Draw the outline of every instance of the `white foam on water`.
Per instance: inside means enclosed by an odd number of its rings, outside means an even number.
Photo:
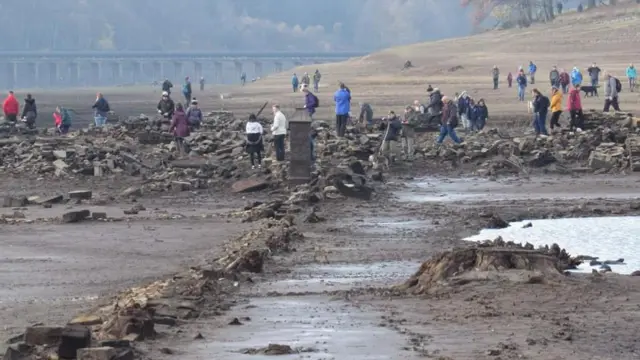
[[[550,245],[556,243],[571,255],[587,255],[599,257],[598,261],[624,259],[626,263],[610,265],[613,272],[627,274],[640,269],[640,217],[600,217],[598,218],[575,218],[540,220],[529,220],[511,223],[509,227],[502,229],[485,229],[478,234],[464,239],[470,241],[478,241],[491,240],[501,236],[504,240],[524,243],[528,242],[536,246]],[[593,269],[599,269],[599,266],[591,267],[588,261],[580,266],[579,271],[589,272]],[[529,222],[534,226],[527,228],[522,227]]]

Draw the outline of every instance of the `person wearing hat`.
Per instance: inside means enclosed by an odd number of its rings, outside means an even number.
[[[197,129],[199,128],[203,120],[203,115],[201,109],[199,108],[197,99],[193,98],[189,107],[186,114],[189,123],[192,128]]]
[[[550,105],[551,110],[552,114],[550,122],[550,129],[552,130],[556,127],[560,128],[559,119],[562,112],[562,108],[563,94],[556,85],[552,89],[552,95]]]
[[[158,114],[162,115],[166,119],[171,120],[173,116],[175,110],[175,106],[174,102],[170,97],[168,91],[163,91],[162,97],[157,106]]]
[[[252,167],[252,169],[261,168],[262,152],[264,149],[262,136],[264,132],[263,126],[259,123],[257,118],[255,114],[250,114],[248,122],[247,122],[245,131],[246,133],[246,150],[249,154]]]

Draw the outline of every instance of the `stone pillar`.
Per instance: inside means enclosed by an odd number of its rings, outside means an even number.
[[[289,183],[293,186],[308,183],[311,178],[311,160],[309,135],[311,123],[311,119],[307,111],[303,108],[298,108],[289,121],[290,160]]]
[[[214,65],[215,76],[215,80],[214,81],[219,84],[223,84],[224,82],[223,64],[220,62],[215,62]]]
[[[203,75],[202,63],[198,62],[194,62],[194,81],[199,81],[200,79]]]
[[[274,69],[275,73],[278,73],[283,72],[283,66],[282,62],[278,62],[280,61],[274,63]]]
[[[256,61],[254,63],[254,73],[256,78],[262,76],[263,72],[262,62]]]
[[[135,85],[142,82],[143,72],[143,63],[140,61],[133,61],[131,65],[132,67],[132,81]]]
[[[8,62],[6,65],[6,70],[5,68],[6,75],[7,87],[11,90],[13,90],[17,84],[17,63],[13,62]]]
[[[158,62],[153,62],[152,67],[152,76],[154,81],[164,81],[164,76],[162,63]]]
[[[304,64],[299,60],[295,60],[294,63],[294,64],[296,67],[301,66]]]
[[[80,76],[79,75],[79,64],[75,62],[72,62],[68,64],[68,82],[70,86],[74,87],[79,85]]]
[[[183,64],[180,62],[174,62],[174,82],[182,81],[183,73],[184,75],[183,68]]]
[[[111,78],[110,85],[118,85],[122,79],[123,77],[123,67],[121,62],[117,61],[111,63]]]
[[[237,61],[234,61],[236,76],[235,80],[234,78],[234,83],[235,83],[240,80],[239,79],[241,75],[243,72],[243,66],[242,62],[235,60]]]
[[[101,64],[98,62],[91,62],[90,65],[90,75],[91,73],[90,80],[90,85],[95,86],[96,86],[100,85],[101,81]]]
[[[49,77],[48,82],[50,87],[55,87],[58,83],[59,85],[59,77],[60,79],[59,68],[58,63],[53,62],[55,63],[49,63],[48,65],[49,73]]]
[[[27,72],[27,81],[25,85],[30,88],[32,88],[37,87],[38,79],[38,64],[36,63],[28,63],[26,64]]]

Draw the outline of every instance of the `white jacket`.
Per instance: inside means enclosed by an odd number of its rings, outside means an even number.
[[[248,122],[246,125],[246,134],[250,134],[257,133],[261,134],[263,133],[263,129],[262,125],[258,122],[257,121],[255,122]]]
[[[285,116],[281,111],[277,111],[274,117],[273,125],[272,123],[271,130],[273,135],[286,135],[287,131],[287,121]]]

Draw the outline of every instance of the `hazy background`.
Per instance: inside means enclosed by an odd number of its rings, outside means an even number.
[[[402,44],[465,35],[471,32],[472,24],[457,0],[324,0],[316,1],[294,0],[0,0],[0,51],[85,50],[175,50],[282,51],[287,50],[366,51]]]

